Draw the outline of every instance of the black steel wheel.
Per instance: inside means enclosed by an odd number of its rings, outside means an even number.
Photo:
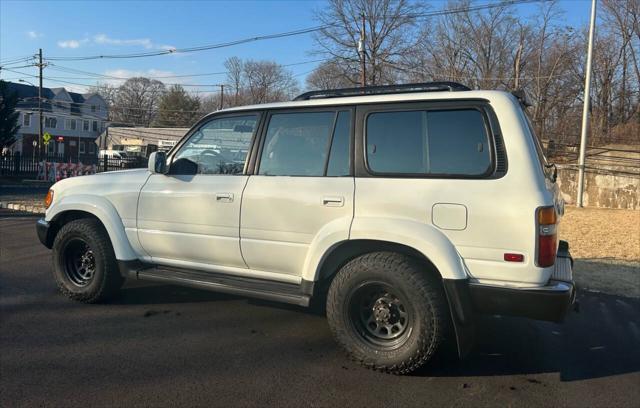
[[[411,321],[413,314],[407,302],[403,300],[396,290],[386,283],[378,281],[363,282],[363,283],[354,288],[349,297],[349,318],[351,323],[364,339],[374,347],[381,349],[395,349],[404,343],[411,333]]]
[[[439,348],[449,327],[448,308],[441,281],[436,271],[430,270],[427,264],[409,256],[392,252],[372,252],[358,257],[348,262],[339,270],[331,283],[327,297],[327,318],[336,340],[353,360],[366,367],[394,374],[404,374],[414,371],[429,361]]]
[[[63,255],[65,268],[65,272],[69,280],[75,285],[79,287],[83,287],[89,284],[94,277],[96,268],[94,255],[92,250],[88,244],[81,239],[74,239],[69,241],[63,251]]]
[[[121,286],[124,280],[120,274],[115,255],[108,234],[100,222],[93,218],[86,218],[71,221],[63,226],[56,235],[53,246],[53,273],[59,290],[69,298],[87,303],[94,303],[106,300],[114,295]]]

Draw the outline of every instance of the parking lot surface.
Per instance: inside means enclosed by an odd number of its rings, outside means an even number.
[[[34,225],[36,217],[0,209],[0,403],[1,407],[42,405],[53,406],[287,406],[599,406],[637,406],[640,399],[640,303],[638,299],[581,290],[579,295],[580,312],[570,314],[564,325],[505,317],[482,317],[474,351],[463,362],[443,354],[428,367],[411,376],[398,377],[370,371],[349,362],[334,343],[325,318],[302,308],[177,287],[134,282],[126,284],[119,297],[109,304],[87,305],[69,301],[57,292],[51,275],[50,252],[37,241]]]

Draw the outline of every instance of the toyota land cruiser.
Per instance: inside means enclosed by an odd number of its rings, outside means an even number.
[[[312,304],[326,305],[326,315],[336,340],[354,360],[372,369],[405,374],[427,363],[449,336],[462,356],[470,349],[478,313],[504,314],[561,322],[575,297],[568,243],[557,240],[557,227],[565,209],[555,178],[529,123],[521,99],[507,92],[474,90],[453,82],[431,83],[307,92],[293,101],[226,109],[204,116],[169,153],[153,152],[147,169],[117,171],[62,180],[53,186],[46,197],[46,217],[36,223],[41,242],[53,250],[53,275],[62,293],[75,300],[90,303],[109,300],[127,279],[158,281],[308,306]]]

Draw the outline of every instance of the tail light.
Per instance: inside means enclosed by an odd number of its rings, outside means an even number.
[[[548,267],[554,265],[557,252],[557,218],[555,209],[552,205],[551,207],[542,207],[537,210],[537,217],[538,239],[536,264],[540,267]]]

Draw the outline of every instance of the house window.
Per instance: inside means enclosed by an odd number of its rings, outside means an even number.
[[[55,142],[51,141],[47,144],[47,152],[51,154],[55,153]]]
[[[96,112],[96,105],[91,105],[91,112],[94,113]]]
[[[79,141],[79,153],[84,154],[85,152],[85,142],[81,141],[80,143]]]
[[[26,127],[30,127],[31,125],[31,119],[32,113],[23,113],[23,126]]]
[[[57,118],[55,117],[45,117],[45,122],[44,124],[46,128],[51,128],[55,129],[57,126]]]
[[[88,120],[84,120],[83,123],[83,131],[89,131],[89,122]]]
[[[65,128],[68,130],[76,130],[76,120],[74,119],[66,119],[65,124]]]
[[[88,142],[88,153],[93,154],[95,153],[95,149],[96,147],[95,143],[91,142]]]
[[[98,130],[98,123],[97,121],[93,121],[92,124],[92,130],[95,132],[99,131]]]

